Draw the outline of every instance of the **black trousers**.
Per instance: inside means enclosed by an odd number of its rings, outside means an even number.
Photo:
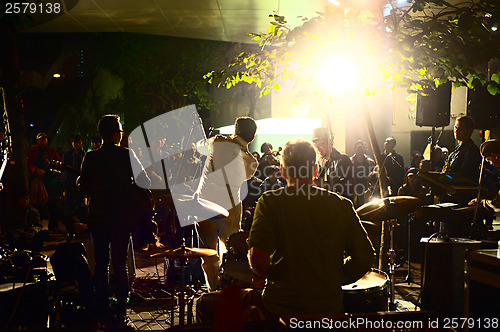
[[[129,240],[131,231],[128,227],[124,227],[107,225],[98,225],[92,229],[91,233],[94,250],[95,268],[95,280],[96,304],[99,309],[107,311],[109,308],[109,298],[110,294],[109,283],[109,274],[110,256],[111,258],[115,275],[115,293],[117,301],[116,309],[118,314],[126,314],[126,305],[129,289],[129,282],[127,264],[127,259]]]

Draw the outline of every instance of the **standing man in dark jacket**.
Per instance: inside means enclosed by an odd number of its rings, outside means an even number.
[[[395,147],[397,143],[396,139],[392,137],[388,137],[384,143],[384,151],[381,155],[382,165],[382,174],[386,176],[388,188],[387,188],[389,196],[397,196],[399,188],[403,185],[404,179],[404,161],[402,156],[395,151]]]
[[[371,158],[366,155],[366,145],[363,141],[359,140],[355,143],[355,154],[351,158],[352,163],[353,167],[354,187],[354,198],[353,202],[355,207],[358,207],[366,203],[364,200],[364,195],[365,191],[369,188],[368,178],[369,174],[373,171],[376,165],[375,161]]]
[[[459,174],[475,182],[478,182],[481,162],[481,155],[479,149],[476,144],[472,141],[471,136],[474,129],[474,123],[471,117],[464,116],[457,118],[454,128],[454,136],[458,143],[458,144],[454,151],[448,157],[443,168],[443,172],[446,173]]]
[[[127,255],[130,235],[133,229],[133,221],[128,212],[130,202],[129,195],[134,185],[132,168],[141,169],[142,167],[134,152],[126,148],[119,146],[123,132],[119,117],[115,115],[104,115],[98,123],[98,131],[103,141],[102,147],[85,155],[82,165],[81,174],[78,180],[78,186],[81,192],[89,198],[89,206],[88,223],[93,241],[95,264],[95,283],[97,311],[105,320],[109,311],[109,278],[110,246],[114,272],[116,277],[116,295],[117,301],[115,315],[117,323],[126,324],[126,305],[129,289],[129,283],[127,267]],[[143,186],[149,183],[149,178],[142,172],[137,182]]]

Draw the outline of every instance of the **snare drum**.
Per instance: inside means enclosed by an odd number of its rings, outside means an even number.
[[[248,248],[246,241],[249,235],[249,231],[243,231],[232,234],[228,239],[226,243],[227,252],[224,256],[222,266],[222,272],[220,277],[222,286],[233,284],[237,284],[243,287],[253,287],[252,278],[252,271],[249,265],[247,256]]]
[[[354,283],[342,286],[344,301],[343,300],[345,312],[352,313],[368,312],[387,311],[388,309],[388,283],[389,279],[387,274],[379,270],[373,269]]]

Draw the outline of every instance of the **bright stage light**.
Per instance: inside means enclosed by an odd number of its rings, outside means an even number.
[[[358,70],[356,66],[347,58],[340,56],[331,57],[320,69],[319,76],[319,81],[328,93],[335,95],[339,95],[344,93],[352,88],[357,80]]]
[[[305,134],[309,136],[313,129],[321,126],[321,118],[269,118],[265,119],[256,120],[257,128],[257,134],[260,135],[293,135],[291,134],[300,135]],[[234,125],[231,125],[218,128],[221,134],[226,135],[230,135],[234,133]]]

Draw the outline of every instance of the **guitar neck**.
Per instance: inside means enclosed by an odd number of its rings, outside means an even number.
[[[62,162],[53,160],[50,164],[49,166],[49,170],[55,173],[62,173],[66,170],[70,171],[79,175],[81,171],[73,167],[62,163]]]

